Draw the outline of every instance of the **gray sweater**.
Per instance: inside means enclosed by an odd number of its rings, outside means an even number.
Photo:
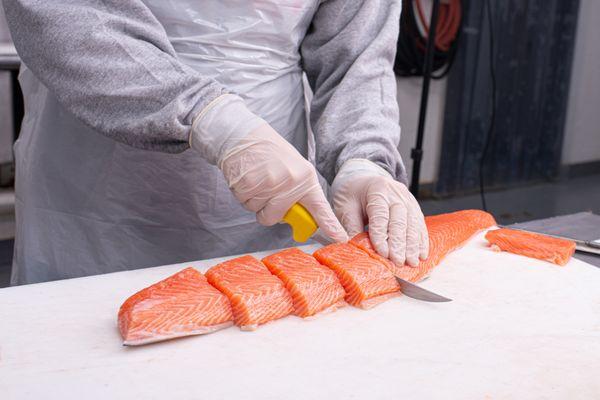
[[[141,0],[2,0],[15,45],[23,61],[66,109],[95,130],[113,139],[141,149],[175,153],[187,150],[192,120],[209,103],[228,90],[216,81],[200,74],[180,61],[162,26]],[[311,123],[315,134],[317,169],[330,183],[345,160],[353,158],[364,158],[374,161],[400,180],[405,181],[404,167],[397,149],[400,137],[395,81],[392,68],[399,26],[400,0],[324,0],[319,6],[301,46],[302,64],[314,93],[311,109]]]

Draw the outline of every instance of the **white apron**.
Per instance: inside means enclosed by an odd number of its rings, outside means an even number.
[[[12,280],[13,284],[31,283],[161,265],[283,247],[292,244],[288,226],[262,227],[256,223],[254,214],[244,210],[231,194],[219,170],[202,159],[191,149],[176,155],[136,149],[107,138],[87,127],[65,110],[28,69],[21,71],[21,82],[26,101],[26,113],[20,137],[15,146],[16,162],[16,203],[17,225]],[[148,0],[144,1],[163,25],[182,62],[215,79],[245,99],[249,109],[267,121],[305,156],[307,151],[307,137],[299,47],[318,5],[318,0]]]

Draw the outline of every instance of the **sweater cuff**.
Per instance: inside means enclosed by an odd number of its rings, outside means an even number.
[[[258,127],[266,122],[248,109],[241,97],[231,94],[225,94],[218,97],[206,106],[193,120],[189,141],[190,147],[197,151],[203,158],[213,165],[218,165],[222,157],[230,147]]]
[[[332,184],[332,191],[335,192],[337,187],[342,183],[357,176],[385,176],[394,179],[390,173],[376,163],[366,159],[350,159],[345,161],[339,170]]]

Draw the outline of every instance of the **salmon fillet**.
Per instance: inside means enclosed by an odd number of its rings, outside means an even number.
[[[493,249],[499,251],[506,251],[512,253],[546,261],[563,266],[570,260],[575,251],[576,245],[573,241],[555,238],[544,235],[517,230],[502,228],[487,232],[485,237]]]
[[[364,251],[372,257],[387,266],[393,274],[403,279],[413,282],[417,282],[428,276],[431,270],[441,262],[446,255],[461,247],[473,236],[483,230],[496,225],[493,216],[486,212],[479,210],[465,210],[456,212],[424,217],[429,234],[430,248],[428,259],[420,262],[419,267],[397,266],[387,259],[379,255],[375,250],[366,232],[361,233],[352,238],[350,243]]]
[[[262,258],[262,261],[273,274],[283,281],[292,298],[296,315],[302,317],[308,317],[325,310],[330,311],[344,304],[345,291],[332,270],[322,265],[313,257],[296,248],[290,248]]]
[[[393,275],[383,264],[356,247],[347,243],[336,243],[324,247],[314,252],[314,257],[321,263],[332,269],[336,274],[346,292],[345,300],[352,305],[366,309],[374,306],[387,299],[391,293],[399,294],[400,287]]]
[[[233,325],[233,316],[229,300],[221,293],[209,284],[204,276],[193,268],[187,268],[157,283],[138,292],[127,299],[120,308],[118,316],[118,325],[125,345],[139,345],[161,341],[184,336],[206,334]]]
[[[214,266],[207,271],[205,275],[209,283],[227,296],[231,303],[235,324],[239,326],[244,330],[253,330],[259,325],[286,316],[294,311],[292,299],[290,295],[286,290],[283,283],[275,276],[257,259],[249,255],[245,255]]]

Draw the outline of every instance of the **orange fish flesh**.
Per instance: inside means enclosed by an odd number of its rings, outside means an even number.
[[[576,248],[575,242],[568,240],[555,238],[540,234],[511,229],[501,228],[501,229],[488,231],[485,237],[492,248],[498,251],[506,251],[512,253],[546,261],[562,266],[566,265],[574,253]]]
[[[265,265],[251,255],[246,255],[223,262],[212,267],[205,273],[207,281],[228,297],[231,303],[235,324],[239,326],[244,330],[253,330],[260,325],[285,316],[294,311],[292,299],[281,281],[269,271]]]
[[[322,265],[313,257],[296,248],[289,248],[263,258],[263,262],[271,272],[284,282],[286,288],[291,295],[294,303],[295,314],[301,317],[308,317],[325,310],[330,311],[344,304],[345,291],[332,270]]]
[[[230,304],[227,298],[215,288],[210,285],[202,274],[193,268],[187,268],[159,282],[136,293],[127,299],[120,308],[118,315],[118,325],[125,345],[139,345],[161,341],[184,336],[204,334],[216,331],[233,325],[233,316]]]

